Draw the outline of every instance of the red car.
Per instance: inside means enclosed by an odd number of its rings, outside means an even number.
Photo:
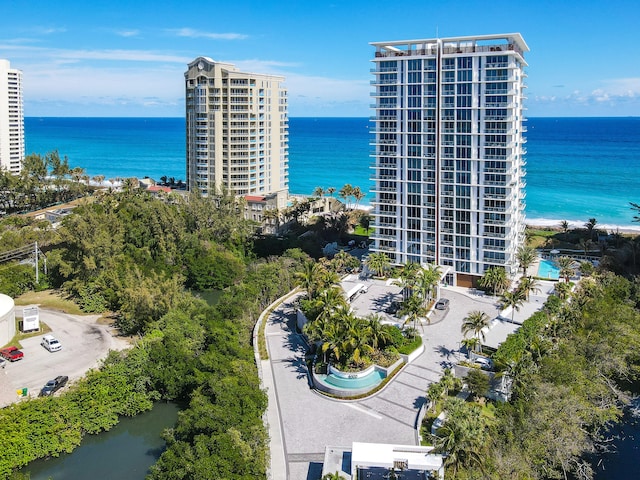
[[[0,356],[12,362],[22,359],[24,355],[22,351],[18,350],[18,348],[14,346],[10,346],[0,350]]]

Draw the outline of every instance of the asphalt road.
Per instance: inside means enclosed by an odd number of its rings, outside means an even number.
[[[30,397],[36,396],[47,381],[61,375],[67,375],[70,383],[83,377],[89,369],[99,366],[101,360],[105,358],[110,350],[118,350],[127,348],[129,344],[125,339],[117,337],[115,332],[110,326],[97,324],[98,315],[72,315],[50,310],[40,309],[40,320],[51,328],[50,334],[57,338],[63,347],[60,351],[51,353],[40,345],[43,335],[35,336],[21,341],[24,358],[16,362],[7,362],[6,366],[0,374],[0,406],[5,406],[17,400],[16,390],[27,387]]]

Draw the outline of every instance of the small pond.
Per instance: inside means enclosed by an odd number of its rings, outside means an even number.
[[[150,466],[154,464],[164,450],[166,442],[160,437],[164,429],[175,426],[179,409],[177,405],[172,403],[156,403],[152,410],[130,418],[122,418],[118,424],[109,431],[96,435],[86,435],[81,444],[70,454],[62,454],[58,457],[45,460],[36,460],[22,469],[22,473],[30,473],[31,480],[80,480],[93,479],[144,480]]]

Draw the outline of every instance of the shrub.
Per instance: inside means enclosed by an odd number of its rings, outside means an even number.
[[[399,353],[407,355],[411,353],[417,349],[422,345],[422,337],[418,335],[411,339],[407,340],[411,340],[398,348]]]

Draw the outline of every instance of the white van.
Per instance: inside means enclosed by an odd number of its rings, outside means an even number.
[[[40,344],[50,352],[55,352],[61,350],[62,347],[60,343],[56,338],[51,335],[45,335]]]

